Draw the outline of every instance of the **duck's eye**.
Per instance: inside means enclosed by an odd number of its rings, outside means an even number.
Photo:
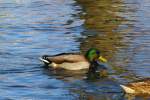
[[[101,53],[98,51],[96,51],[96,54],[99,55]]]

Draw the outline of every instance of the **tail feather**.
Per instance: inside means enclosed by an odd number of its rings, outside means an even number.
[[[48,58],[48,56],[46,55],[44,55],[38,59],[42,60],[40,61],[42,61],[46,64],[50,64],[51,62]]]
[[[125,92],[127,93],[134,94],[135,92],[135,90],[134,90],[129,87],[124,85],[120,85]]]

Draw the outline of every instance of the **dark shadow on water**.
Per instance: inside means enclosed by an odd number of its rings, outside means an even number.
[[[84,54],[89,48],[93,47],[97,48],[101,51],[103,56],[104,56],[109,60],[109,64],[115,73],[114,72],[114,77],[120,82],[129,82],[134,81],[138,79],[141,79],[131,70],[135,70],[127,67],[136,66],[134,67],[140,66],[137,60],[136,64],[132,59],[136,59],[133,56],[136,50],[132,51],[132,47],[130,47],[132,39],[129,39],[135,36],[133,35],[135,34],[131,34],[134,23],[138,20],[132,21],[131,20],[131,19],[125,16],[128,16],[126,12],[133,13],[133,14],[137,12],[136,8],[132,7],[127,8],[128,6],[129,5],[125,2],[127,1],[119,0],[115,0],[117,1],[111,0],[93,0],[95,1],[87,0],[76,0],[79,5],[80,5],[82,9],[82,13],[79,15],[81,19],[84,19],[84,23],[83,25],[86,29],[80,33],[84,36],[76,40],[80,42],[80,49]],[[128,4],[131,5],[138,5],[137,2],[133,2],[135,3]]]

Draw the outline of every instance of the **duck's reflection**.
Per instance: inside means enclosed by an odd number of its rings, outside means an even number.
[[[95,79],[88,78],[87,70],[73,71],[63,70],[61,69],[55,70],[51,68],[47,69],[47,68],[42,71],[46,74],[50,76],[49,77],[61,80],[65,82],[70,86],[67,86],[67,87],[71,94],[75,94],[77,99],[80,100],[124,100],[124,93],[118,82],[116,80],[109,77],[106,77]]]
[[[73,71],[61,69],[58,69],[56,70],[52,68],[45,68],[43,71],[43,72],[51,77],[52,77],[66,81],[72,81],[77,80],[81,80],[86,78],[86,74],[88,70],[86,69],[78,71]]]

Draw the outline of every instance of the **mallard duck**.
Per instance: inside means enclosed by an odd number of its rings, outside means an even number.
[[[142,80],[134,82],[124,85],[120,85],[124,90],[125,92],[129,94],[142,95],[150,95],[150,79],[145,79],[143,80]]]
[[[56,69],[59,68],[65,69],[68,70],[76,70],[89,69],[90,65],[92,69],[93,67],[93,63],[94,65],[97,61],[106,62],[107,62],[107,60],[101,56],[101,54],[99,50],[95,48],[92,48],[88,50],[85,55],[80,54],[68,53],[63,53],[51,56],[45,55],[43,55],[40,59],[41,61],[45,63],[45,65],[49,66]]]

